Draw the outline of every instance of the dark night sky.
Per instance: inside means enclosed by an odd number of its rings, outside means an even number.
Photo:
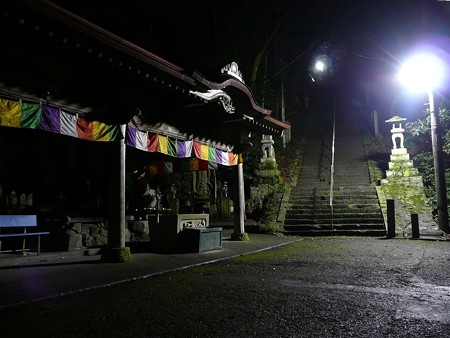
[[[397,110],[412,110],[424,97],[408,98],[395,81],[395,76],[402,59],[414,46],[433,43],[441,50],[450,51],[450,2],[434,0],[354,1],[348,0],[285,1],[265,0],[230,0],[226,2],[208,1],[134,0],[130,1],[116,0],[55,0],[54,2],[188,70],[195,69],[208,76],[212,77],[220,72],[220,68],[232,61],[238,61],[245,80],[249,78],[254,57],[283,14],[290,12],[277,38],[271,43],[267,55],[266,77],[276,80],[281,69],[285,69],[291,88],[297,88],[308,81],[307,67],[315,53],[326,53],[333,63],[333,82],[348,89],[346,94],[352,96],[350,88],[356,88],[369,94],[374,106],[397,114]],[[264,80],[261,76],[257,84]]]

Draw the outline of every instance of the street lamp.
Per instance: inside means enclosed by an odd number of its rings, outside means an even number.
[[[435,179],[437,201],[438,223],[439,229],[446,233],[450,233],[450,228],[448,222],[447,196],[446,192],[445,173],[442,142],[442,130],[439,117],[435,112],[433,90],[441,84],[443,78],[444,70],[442,61],[433,55],[427,54],[420,54],[415,56],[406,62],[401,69],[398,75],[400,81],[406,86],[414,90],[428,93],[431,130],[432,145]]]
[[[318,81],[322,81],[325,76],[330,72],[331,66],[331,62],[329,57],[325,55],[319,55],[314,58],[312,65],[311,63],[309,69],[309,74],[312,81],[314,82]]]

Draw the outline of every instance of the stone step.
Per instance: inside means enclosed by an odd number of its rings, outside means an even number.
[[[309,172],[300,172],[299,175],[299,180],[307,180],[326,175],[327,176],[331,178],[331,174],[330,169],[328,166],[324,166],[324,168],[319,169]],[[369,170],[365,170],[360,172],[359,171],[355,171],[351,173],[348,172],[344,173],[337,173],[335,172],[333,176],[336,179],[343,179],[341,180],[358,178],[360,179],[369,177]]]
[[[284,227],[284,231],[288,231],[292,232],[297,231],[323,231],[336,229],[345,230],[363,230],[361,229],[370,230],[385,230],[384,224],[377,224],[379,223],[371,224],[341,224],[333,223],[333,225],[330,223],[322,223],[318,224],[314,224],[292,225],[287,225]]]
[[[352,170],[351,172],[347,171],[343,172],[336,172],[335,170],[333,177],[335,178],[339,178],[343,179],[344,178],[351,179],[355,177],[361,178],[365,177],[369,175],[369,171],[366,167],[365,169],[360,171]]]
[[[353,207],[356,205],[364,205],[368,204],[373,205],[379,205],[378,201],[377,196],[370,196],[356,195],[352,196],[339,196],[334,195],[332,200],[335,207],[340,206],[344,206]],[[305,208],[314,205],[320,206],[329,205],[330,200],[330,196],[328,194],[324,194],[316,193],[317,194],[303,195],[299,195],[291,197],[289,202],[291,206],[299,206],[304,203]]]
[[[317,194],[315,195],[307,195],[299,196],[301,195],[291,197],[290,200],[291,205],[298,205],[306,203],[308,207],[312,205],[326,205],[330,202],[330,197],[326,195]],[[373,204],[378,204],[377,196],[366,196],[368,197],[360,196],[336,196],[336,194],[333,198],[333,204],[334,206],[346,204],[366,204],[368,203]],[[367,203],[364,202],[362,201],[367,201]]]
[[[296,195],[300,196],[317,195],[330,195],[330,186],[327,184],[320,186],[306,186],[302,188],[294,188],[291,192],[291,196],[296,196]],[[376,193],[376,191],[372,189],[358,190],[344,190],[349,186],[342,186],[333,188],[333,195],[341,197],[342,196],[365,196],[372,195]]]
[[[367,202],[359,203],[344,204],[333,201],[333,209],[334,213],[339,213],[348,214],[352,213],[356,214],[363,213],[369,213],[373,212],[380,213],[380,206],[377,200],[371,203]],[[304,213],[318,212],[326,214],[330,212],[331,208],[328,201],[325,203],[310,203],[308,204],[304,203],[292,204],[292,203],[287,206],[287,212],[298,213]]]
[[[380,210],[379,205],[367,205],[353,206],[345,208],[340,208],[333,205],[333,214],[347,214],[351,213],[358,214],[379,214]],[[298,206],[290,207],[286,210],[286,214],[299,215],[309,215],[313,211],[317,214],[330,214],[331,210],[329,206],[327,208],[323,207],[322,208],[312,207],[306,208],[302,205]]]
[[[312,210],[312,209],[308,212],[293,212],[289,210],[286,213],[285,219],[295,219],[299,220],[304,219],[311,219],[315,220],[324,219],[331,219],[331,214],[330,210]],[[382,219],[382,214],[376,210],[370,210],[366,212],[362,213],[354,213],[355,216],[350,216],[350,213],[345,213],[333,210],[333,217],[336,219],[340,218],[345,219]],[[360,215],[365,213],[365,216]]]
[[[339,185],[333,187],[333,191],[334,195],[341,195],[358,193],[367,194],[372,194],[376,192],[376,191],[373,187],[368,185],[365,187],[345,186]],[[317,185],[309,185],[297,186],[293,188],[292,193],[307,193],[311,191],[315,191],[330,192],[330,187],[328,183],[319,182],[323,184]]]
[[[356,236],[379,237],[386,237],[386,229],[341,229],[337,228],[331,229],[325,229],[317,230],[313,229],[297,230],[284,230],[283,234],[287,236],[299,236],[310,237],[315,236],[313,237],[326,236]]]
[[[339,201],[333,200],[333,207],[335,210],[340,209],[357,211],[361,210],[370,209],[379,209],[379,201],[375,198],[371,200],[353,201],[353,203],[342,203]],[[309,200],[306,201],[296,202],[291,201],[288,206],[288,210],[307,210],[313,208],[330,210],[329,199],[324,201],[320,201],[320,203]]]
[[[336,190],[340,187],[351,187],[355,185],[359,185],[363,183],[370,185],[370,180],[371,179],[367,178],[363,180],[354,179],[356,180],[349,181],[351,180],[347,180],[344,182],[339,180],[335,180],[334,183],[333,188],[334,186],[334,190]]]
[[[354,236],[377,237],[386,237],[386,231],[381,229],[346,229],[342,230],[338,229],[332,229],[328,230],[309,230],[301,231],[303,230],[296,231],[292,231],[286,230],[282,232],[286,236],[293,236],[314,237],[337,236]]]
[[[317,206],[325,206],[330,204],[330,197],[325,195],[319,195],[313,196],[295,196],[291,198],[289,202],[291,206],[302,206],[306,207]],[[378,200],[376,196],[365,197],[363,196],[349,196],[345,197],[341,196],[333,196],[333,207],[345,206],[345,204],[349,204],[349,206],[354,207],[354,204],[361,205],[369,204],[374,205],[378,205]]]
[[[364,213],[380,213],[380,208],[379,204],[372,203],[374,204],[353,204],[348,206],[344,205],[339,205],[333,204],[333,210],[334,214],[343,213],[341,214],[357,213],[355,214]],[[298,205],[290,205],[286,210],[287,213],[307,214],[316,213],[326,214],[331,212],[331,208],[329,204],[323,205],[315,205],[313,204],[309,205],[300,204]]]
[[[343,185],[347,186],[368,185],[370,182],[370,177],[367,173],[367,175],[355,175],[352,177],[334,176],[334,183]],[[316,183],[321,183],[319,179],[325,179],[327,183],[331,183],[331,175],[327,172],[316,172],[314,175],[301,177],[298,178],[298,182],[313,185]],[[297,186],[301,186],[298,184],[297,182]]]
[[[374,211],[372,212],[348,213],[338,212],[333,212],[334,216],[334,219],[383,219],[382,214],[378,212]],[[286,215],[286,219],[314,219],[318,220],[323,219],[330,219],[330,212],[326,213],[320,212],[312,212],[312,209],[308,212],[295,212],[288,210]]]
[[[386,231],[384,230],[371,229],[349,230],[344,230],[335,229],[331,230],[316,230],[294,231],[283,231],[284,236],[316,237],[339,236],[344,236],[351,237],[355,236],[368,237],[379,237],[381,238],[386,236]]]
[[[356,193],[368,195],[369,194],[375,194],[376,190],[368,184],[366,188],[357,188],[353,185],[333,185],[333,194],[342,196],[346,194],[348,195]],[[317,185],[308,185],[304,184],[302,187],[298,185],[292,189],[292,193],[315,192],[313,191],[320,192],[324,192],[329,193],[330,189],[330,185],[326,182],[321,182]],[[300,181],[296,184],[301,183]]]
[[[326,215],[319,215],[321,216],[310,214],[312,215],[304,215],[300,216],[296,215],[286,215],[285,221],[285,225],[310,224],[330,223],[332,222],[337,224],[350,223],[362,224],[377,223],[384,223],[384,218],[380,215],[372,215],[353,217],[343,217],[339,215],[336,215],[332,218],[330,214],[325,216]]]
[[[348,173],[344,175],[335,174],[333,177],[334,179],[334,181],[340,181],[345,182],[352,181],[352,182],[356,181],[360,181],[365,182],[363,183],[369,182],[369,172],[361,174],[355,173],[352,174],[354,175],[349,175]]]
[[[331,219],[331,217],[321,219],[317,219],[313,216],[310,218],[290,218],[286,217],[285,222],[285,227],[289,226],[308,225],[331,224],[331,223],[336,224],[342,225],[346,224],[357,225],[364,225],[364,226],[373,224],[378,225],[384,224],[383,218],[352,218],[335,218]]]
[[[299,178],[297,182],[297,188],[301,188],[305,186],[310,187],[314,187],[317,185],[325,184],[325,182],[328,186],[330,179],[328,175],[321,175],[320,173],[316,173],[314,176],[308,177]],[[304,184],[302,185],[298,184],[300,183]],[[320,180],[322,179],[323,181]]]
[[[310,178],[313,177],[319,173],[319,172],[324,171],[324,168],[320,167],[319,168],[312,170],[305,171],[301,171],[299,172],[301,179],[302,177],[306,178]],[[328,173],[328,170],[327,171]]]
[[[312,215],[331,215],[331,209],[328,205],[328,208],[320,207],[303,208],[303,207],[297,209],[293,208],[286,209],[286,218],[293,217],[309,217]],[[372,206],[367,206],[363,208],[359,207],[360,208],[340,208],[333,205],[333,213],[336,218],[336,215],[341,215],[357,214],[355,215],[364,214],[371,214],[375,217],[379,217],[376,215],[381,215],[380,207],[375,205],[370,205]]]
[[[326,124],[316,136],[330,136],[319,141],[315,136],[314,143],[305,142],[304,162],[300,171],[296,186],[292,188],[289,203],[285,217],[285,235],[363,235],[368,236],[372,235],[381,236],[385,235],[384,223],[375,188],[371,185],[368,165],[359,127],[352,124],[343,124],[343,120],[336,122],[341,125],[337,129],[335,147],[333,182],[333,216],[329,205],[331,176],[330,170],[332,157],[331,150],[331,144],[332,135],[330,125]],[[328,133],[324,134],[325,128]]]

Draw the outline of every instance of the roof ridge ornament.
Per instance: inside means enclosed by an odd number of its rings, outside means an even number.
[[[241,71],[240,71],[237,63],[233,61],[229,64],[225,66],[221,69],[221,73],[225,73],[237,79],[243,83],[245,83],[243,79],[243,77]]]
[[[223,91],[221,90],[210,89],[206,91],[208,92],[191,91],[189,92],[207,101],[210,101],[219,100],[223,107],[227,113],[232,114],[235,112],[235,108],[232,101],[231,97]]]

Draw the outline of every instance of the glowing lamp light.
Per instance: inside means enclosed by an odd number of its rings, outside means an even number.
[[[328,56],[327,56],[323,54],[319,55],[315,55],[309,66],[309,75],[312,81],[315,82],[321,82],[325,80],[331,76],[331,61]]]
[[[406,62],[401,69],[398,75],[400,82],[405,86],[412,90],[416,91],[427,92],[431,91],[440,85],[444,76],[444,67],[442,61],[434,55],[426,54],[420,54],[413,57]]]
[[[318,71],[323,72],[325,68],[325,64],[324,62],[319,60],[320,61],[317,61],[315,65],[315,69]]]

